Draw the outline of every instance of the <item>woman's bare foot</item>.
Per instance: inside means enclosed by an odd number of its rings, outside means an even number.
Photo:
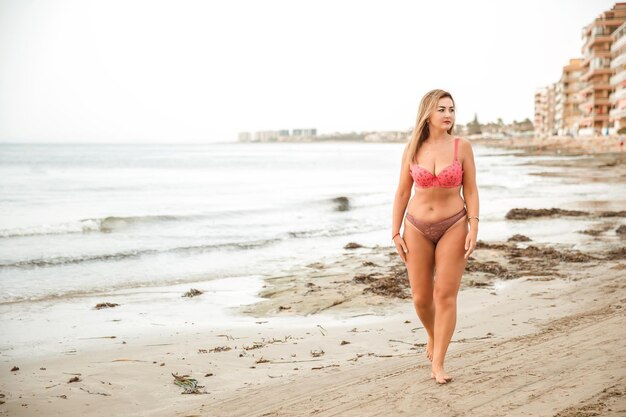
[[[428,340],[426,347],[426,356],[428,359],[428,360],[432,362],[433,354],[433,349],[434,341],[429,335]]]
[[[451,381],[452,377],[446,374],[442,367],[437,369],[433,368],[431,372],[431,378],[434,378],[438,384],[445,384]]]

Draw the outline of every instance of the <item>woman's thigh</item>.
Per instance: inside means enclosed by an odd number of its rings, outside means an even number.
[[[420,302],[428,303],[432,301],[435,258],[435,248],[433,242],[424,236],[415,226],[405,219],[404,224],[404,233],[403,238],[406,244],[408,251],[406,255],[406,264],[410,285],[414,300]]]
[[[468,232],[468,226],[465,216],[451,226],[440,239],[437,244],[435,250],[435,295],[448,296],[456,295],[460,286],[461,279],[466,266],[466,259],[464,258],[465,250],[464,246],[466,237]]]

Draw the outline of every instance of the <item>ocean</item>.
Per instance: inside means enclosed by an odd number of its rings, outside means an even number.
[[[152,145],[0,144],[0,312],[4,318],[3,333],[16,336],[10,344],[29,340],[19,323],[8,323],[7,318],[45,321],[54,308],[66,311],[70,304],[119,299],[159,311],[159,300],[176,298],[192,286],[207,291],[200,311],[229,321],[226,308],[257,301],[263,277],[282,275],[325,257],[340,257],[346,242],[393,247],[390,238],[392,204],[398,180],[402,143],[314,143],[229,143]],[[519,152],[474,145],[480,200],[480,240],[504,239],[519,232],[536,241],[568,243],[574,248],[593,245],[593,238],[579,233],[590,221],[576,218],[508,221],[503,218],[512,207],[580,209],[585,204],[612,210],[607,193],[624,201],[626,190],[602,183],[582,184],[564,177],[539,176],[534,174],[561,169],[541,167],[533,164],[561,156],[519,156]],[[168,311],[161,311],[161,319],[168,319]]]
[[[0,261],[1,303],[73,296],[127,288],[201,282],[213,279],[272,274],[337,253],[349,240],[369,245],[389,245],[392,204],[399,173],[402,144],[348,143],[222,143],[203,145],[0,145]],[[543,227],[529,228],[529,222],[507,222],[503,216],[513,207],[542,208],[554,207],[569,208],[576,199],[603,200],[609,190],[601,185],[568,184],[567,180],[535,176],[531,173],[551,170],[528,165],[528,158],[537,161],[554,157],[516,157],[515,152],[474,147],[481,204],[480,239],[498,239],[520,231],[536,239],[549,238],[558,221],[552,219],[547,236],[542,233]]]

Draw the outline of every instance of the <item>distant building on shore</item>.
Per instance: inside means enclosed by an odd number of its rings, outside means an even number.
[[[555,83],[548,86],[537,89],[535,93],[535,106],[534,123],[536,135],[540,137],[545,137],[553,135],[555,130],[555,116],[556,98],[555,100],[556,87]]]
[[[626,21],[613,34],[614,39],[611,48],[611,53],[613,58],[610,65],[612,74],[610,80],[610,84],[614,91],[609,97],[611,109],[609,115],[610,121],[613,121],[615,131],[619,132],[622,129],[626,130]]]
[[[314,129],[293,129],[292,132],[292,136],[316,136],[317,134],[317,130],[313,128]]]
[[[366,142],[397,142],[406,143],[409,139],[410,131],[380,131],[366,134],[363,139]]]
[[[591,23],[583,29],[583,57],[581,81],[581,89],[579,93],[581,116],[579,123],[579,133],[583,135],[602,133],[612,125],[609,118],[610,106],[609,97],[612,92],[610,81],[612,71],[611,66],[612,57],[611,48],[613,41],[613,34],[626,20],[626,3],[617,3],[612,10],[604,12]]]
[[[294,129],[291,134],[283,130],[275,130],[252,132],[239,132],[238,137],[240,142],[321,142],[396,143],[408,143],[413,133],[413,128],[403,130],[337,132],[318,134],[316,129]],[[532,137],[534,127],[532,121],[527,119],[506,124],[500,117],[497,121],[483,124],[478,121],[478,116],[474,115],[474,120],[466,125],[455,124],[453,134],[471,139],[481,138],[492,139],[503,139],[511,137]]]
[[[625,41],[626,2],[615,3],[612,9],[604,12],[582,29],[582,58],[570,59],[569,64],[564,66],[561,78],[558,82],[539,89],[535,92],[535,135],[540,138],[555,135],[589,135],[615,133],[621,128],[626,126],[626,93],[622,92],[626,85],[626,73]]]
[[[556,84],[555,93],[555,126],[556,134],[563,136],[566,135],[574,135],[578,130],[578,124],[581,114],[577,98],[577,94],[580,89],[580,79],[582,72],[582,59],[578,58],[570,59],[569,64],[563,67],[562,75],[560,79]]]
[[[317,129],[313,128],[308,129],[293,129],[291,136],[289,129],[271,130],[248,132],[238,132],[238,142],[270,142],[293,141],[306,141],[316,136],[317,134]]]

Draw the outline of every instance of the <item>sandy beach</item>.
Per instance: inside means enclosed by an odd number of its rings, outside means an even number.
[[[523,222],[541,218],[569,216],[589,220],[594,226],[579,231],[581,238],[594,241],[588,250],[574,249],[556,236],[550,244],[534,242],[521,234],[499,241],[480,241],[468,264],[459,296],[458,323],[446,360],[446,369],[455,380],[440,387],[429,378],[430,364],[424,354],[425,334],[411,303],[406,270],[393,246],[369,246],[347,241],[341,252],[265,280],[260,302],[232,309],[250,320],[230,326],[213,326],[210,317],[190,317],[191,324],[177,331],[119,337],[113,333],[82,341],[78,348],[61,354],[14,359],[2,356],[3,369],[0,381],[0,415],[13,416],[406,416],[626,416],[626,280],[626,233],[624,203],[607,196],[608,204],[582,200],[578,207],[517,208],[507,214],[508,221]],[[622,188],[626,182],[626,166],[623,152],[604,152],[572,161],[555,159],[537,165],[567,169],[555,174],[551,169],[540,175],[566,175],[569,181],[606,182]],[[536,153],[538,148],[499,144]],[[116,309],[112,306],[97,310],[100,315]]]

